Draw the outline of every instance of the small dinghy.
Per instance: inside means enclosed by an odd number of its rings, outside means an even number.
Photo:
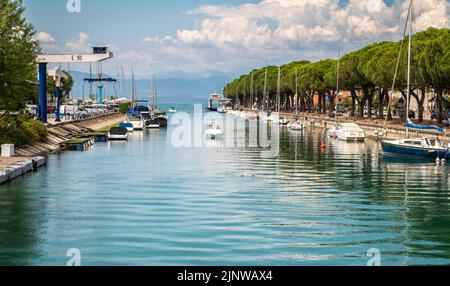
[[[215,123],[210,123],[212,124],[209,124],[205,132],[206,137],[211,139],[215,139],[219,137],[222,137],[223,133],[223,131],[220,125]]]
[[[127,128],[123,127],[114,127],[112,128],[111,128],[108,134],[108,140],[110,140],[115,141],[113,140],[119,141],[123,141],[128,140],[128,132]]]

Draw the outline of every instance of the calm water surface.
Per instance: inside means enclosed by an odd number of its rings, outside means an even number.
[[[449,167],[437,167],[430,161],[410,162],[381,156],[378,144],[368,141],[364,144],[348,144],[327,139],[323,131],[316,129],[299,132],[281,131],[280,153],[277,159],[267,159],[256,148],[206,148],[176,149],[170,143],[171,131],[177,127],[171,126],[166,130],[135,132],[127,143],[114,142],[99,144],[87,152],[67,152],[49,157],[46,168],[0,187],[0,265],[65,265],[68,259],[65,254],[70,247],[81,250],[82,265],[366,265],[368,248],[377,248],[381,251],[383,265],[407,265],[450,264],[450,232]],[[328,144],[325,151],[320,148],[321,143]]]

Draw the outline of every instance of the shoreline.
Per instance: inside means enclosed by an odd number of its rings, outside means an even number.
[[[35,171],[46,164],[46,157],[50,154],[64,150],[63,146],[60,146],[62,142],[69,140],[85,133],[92,132],[118,123],[124,120],[124,115],[120,114],[111,114],[80,121],[76,121],[66,122],[55,125],[49,125],[48,128],[47,142],[23,146],[15,150],[15,156],[7,158],[5,157],[0,157],[0,185],[11,181],[18,177],[30,172]]]
[[[344,117],[338,117],[337,123],[356,123],[365,131],[368,138],[376,140],[381,140],[375,133],[376,130],[380,131],[384,129],[384,118],[374,118]],[[299,112],[298,115],[302,118],[312,119],[316,121],[316,127],[321,127],[327,129],[327,127],[332,127],[336,125],[336,118],[330,118],[326,115],[322,114]],[[406,127],[398,120],[392,120],[387,122],[388,137],[385,139],[400,139],[405,137],[406,131]],[[449,128],[444,128],[444,134],[440,134],[435,131],[421,130],[420,131],[414,130],[410,130],[410,137],[435,136],[442,140],[450,142]],[[292,121],[295,115],[295,112],[280,112],[280,115],[286,116],[287,119]],[[428,122],[424,122],[424,124],[433,124]]]

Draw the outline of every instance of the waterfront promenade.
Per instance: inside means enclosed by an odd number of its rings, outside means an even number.
[[[55,125],[49,125],[48,128],[47,142],[30,145],[22,146],[15,150],[15,156],[10,158],[0,157],[0,184],[5,183],[33,170],[35,170],[45,164],[45,158],[40,156],[45,156],[50,153],[56,152],[61,150],[61,143],[84,133],[98,130],[118,123],[124,120],[124,116],[121,114],[113,114],[111,115],[103,116],[80,121],[71,121],[65,122]]]

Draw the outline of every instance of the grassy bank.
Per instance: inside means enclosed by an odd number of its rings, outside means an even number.
[[[28,119],[25,114],[13,115],[9,113],[4,113],[6,114],[0,116],[0,144],[14,144],[18,147],[31,144],[38,143],[47,142],[47,129],[41,122],[34,120]]]

